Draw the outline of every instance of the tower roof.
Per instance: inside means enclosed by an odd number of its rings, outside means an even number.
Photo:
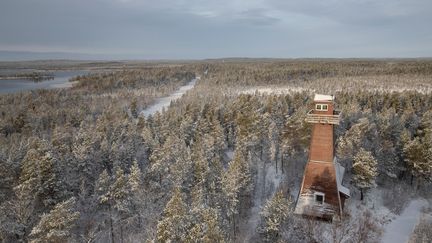
[[[332,95],[331,95],[315,94],[314,101],[332,101],[334,100],[334,96]]]

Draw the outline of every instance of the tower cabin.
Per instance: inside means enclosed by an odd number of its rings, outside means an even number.
[[[349,189],[342,185],[343,174],[345,169],[338,163],[334,154],[334,125],[339,125],[340,116],[341,112],[334,109],[334,96],[326,95],[316,94],[314,98],[314,109],[310,110],[307,114],[306,122],[313,124],[308,163],[306,165],[294,213],[300,215],[328,220],[332,220],[336,216],[341,216],[345,201],[350,195]]]

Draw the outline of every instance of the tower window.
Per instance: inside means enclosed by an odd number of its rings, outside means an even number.
[[[319,204],[323,204],[324,200],[325,193],[324,195],[324,193],[316,192],[314,194],[315,202]]]
[[[328,105],[326,104],[316,104],[316,110],[321,111],[328,111]]]

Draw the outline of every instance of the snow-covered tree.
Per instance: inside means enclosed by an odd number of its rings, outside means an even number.
[[[150,159],[151,161],[150,175],[159,182],[159,186],[163,188],[163,190],[171,190],[172,186],[181,184],[187,178],[187,174],[191,172],[192,162],[190,156],[190,152],[185,143],[184,140],[179,139],[176,135],[169,135],[166,140],[162,147],[154,151]]]
[[[340,137],[337,143],[337,154],[342,158],[346,158],[350,159],[354,157],[356,153],[362,145],[362,141],[364,138],[366,133],[369,128],[370,124],[368,118],[361,118],[358,122],[351,127],[344,135],[343,137]]]
[[[276,173],[278,170],[278,166],[277,162],[279,154],[279,143],[280,145],[279,138],[279,133],[277,125],[274,121],[271,121],[270,123],[268,135],[268,139],[270,143],[270,159],[275,163]]]
[[[128,185],[130,189],[131,192],[134,193],[138,191],[142,185],[142,173],[139,167],[138,162],[135,158],[131,167],[129,176],[128,177]]]
[[[187,206],[183,200],[180,189],[179,187],[176,187],[171,198],[168,202],[164,210],[163,217],[157,224],[157,242],[180,242],[185,239],[186,229],[187,225],[185,225],[187,213],[188,211]]]
[[[138,119],[138,111],[139,113],[138,109],[137,100],[135,99],[133,99],[130,105],[130,110],[132,117],[136,119],[137,117]]]
[[[187,145],[190,145],[195,131],[193,119],[188,115],[186,115],[182,120],[179,128],[180,130],[181,136],[185,141]]]
[[[222,190],[224,194],[226,201],[227,215],[230,220],[234,234],[235,238],[235,227],[236,229],[235,220],[235,216],[238,212],[239,197],[242,190],[248,189],[248,184],[250,181],[249,167],[248,163],[245,159],[242,152],[240,150],[236,150],[234,158],[229,164],[228,168],[225,172],[222,178]]]
[[[127,183],[127,179],[125,174],[123,170],[119,167],[117,167],[115,173],[114,182],[111,184],[110,188],[110,192],[109,196],[110,196],[114,203],[115,208],[120,211],[127,210],[126,200],[128,196]]]
[[[100,205],[103,207],[108,209],[108,215],[109,227],[111,242],[115,242],[115,228],[119,220],[123,218],[128,216],[130,208],[128,197],[128,182],[123,170],[119,167],[116,167],[115,175],[112,179],[105,170],[102,172],[96,184],[96,189]],[[120,231],[120,237],[122,240],[122,226],[121,221],[119,225]]]
[[[146,157],[149,157],[154,148],[158,145],[157,141],[154,138],[151,129],[146,126],[142,129],[141,136],[143,140],[143,147]]]
[[[209,168],[208,163],[203,153],[202,149],[198,148],[194,151],[193,159],[194,163],[193,174],[193,179],[194,177],[191,195],[192,197],[192,206],[197,207],[207,205],[207,200],[208,196],[207,189],[208,188],[207,179],[209,175]]]
[[[71,233],[71,229],[75,226],[75,222],[79,217],[81,213],[74,211],[75,202],[75,198],[71,198],[68,200],[58,204],[48,213],[42,215],[40,220],[38,224],[32,229],[30,236],[32,243],[45,242],[55,243],[64,242],[68,240]]]
[[[30,141],[30,147],[25,156],[22,162],[18,185],[14,187],[16,203],[13,204],[14,211],[16,214],[18,224],[20,224],[24,232],[29,232],[25,229],[31,225],[34,220],[33,214],[35,210],[42,209],[46,210],[51,208],[61,199],[63,194],[54,165],[55,165],[55,159],[50,150],[47,141],[35,138]]]
[[[417,178],[421,180],[432,181],[432,141],[429,139],[425,139],[417,137],[413,140],[405,145],[404,150],[405,160],[412,175],[412,178]]]
[[[263,237],[266,242],[275,242],[278,240],[281,226],[285,219],[289,216],[291,212],[290,205],[292,202],[288,199],[286,199],[281,191],[280,191],[275,194],[273,198],[269,199],[264,206],[261,212],[262,220],[262,225],[260,229],[261,233]]]
[[[354,157],[353,170],[354,174],[353,179],[356,185],[360,189],[361,195],[361,200],[363,200],[363,191],[376,186],[375,179],[378,174],[377,169],[377,162],[370,152],[365,150],[361,148]]]
[[[217,210],[210,208],[196,208],[191,210],[190,215],[191,213],[191,219],[192,223],[191,227],[187,230],[187,234],[184,242],[189,242],[220,243],[225,242],[224,239],[223,234],[219,226],[218,218],[218,214]]]
[[[146,203],[148,199],[147,195],[144,194],[143,184],[142,173],[139,167],[137,160],[135,159],[131,167],[127,182],[128,194],[129,195],[127,199],[130,203],[129,208],[129,215],[133,220],[138,228],[141,228],[142,222],[142,209],[146,207]]]
[[[213,119],[212,124],[212,136],[214,139],[215,152],[218,154],[227,146],[226,138],[225,137],[225,133],[223,128],[220,123],[218,119]]]

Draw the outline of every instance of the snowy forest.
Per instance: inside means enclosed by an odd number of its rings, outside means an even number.
[[[228,242],[380,242],[390,230],[389,226],[415,201],[419,205],[418,218],[407,238],[412,242],[432,242],[432,61],[416,59],[340,59],[275,60],[271,59],[227,59],[139,65],[126,63],[121,69],[94,72],[75,78],[73,87],[66,89],[38,90],[0,95],[0,242],[7,242]],[[335,127],[336,158],[346,168],[344,183],[351,191],[342,219],[331,222],[302,217],[293,213],[308,155],[312,125],[304,121],[316,93],[335,95],[335,104],[342,114],[340,125]],[[196,80],[195,86],[160,112],[145,116],[143,112],[160,98],[168,96],[192,80]]]

